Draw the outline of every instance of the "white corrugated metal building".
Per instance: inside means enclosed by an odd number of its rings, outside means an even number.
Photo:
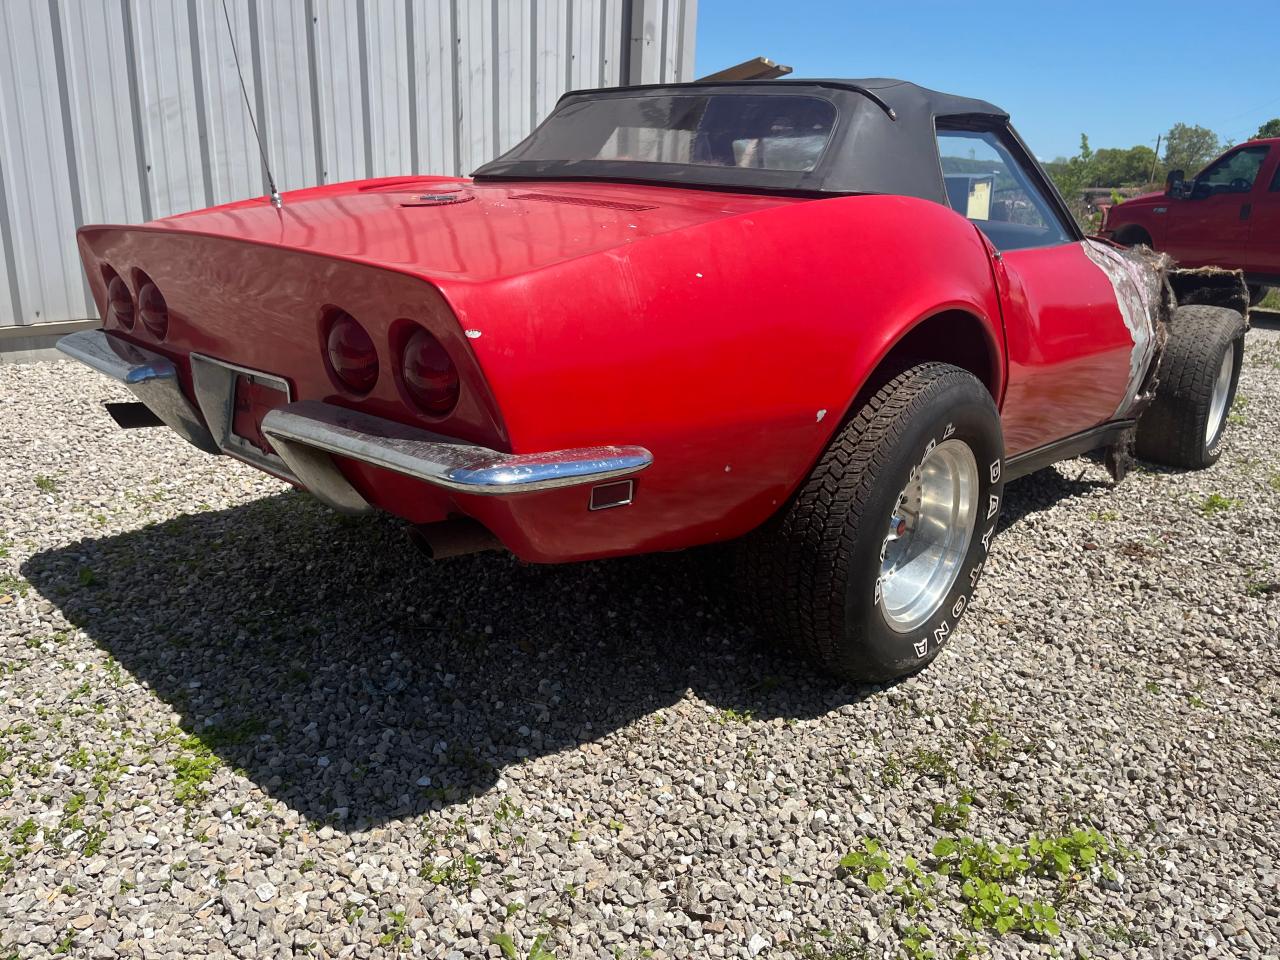
[[[266,192],[265,179],[236,70],[231,36],[277,184],[282,190],[341,180],[410,173],[465,173],[518,142],[567,89],[691,78],[697,0],[225,0],[192,0],[3,0],[0,4],[0,351],[14,357],[97,315],[81,273],[74,232],[83,223],[138,222]]]

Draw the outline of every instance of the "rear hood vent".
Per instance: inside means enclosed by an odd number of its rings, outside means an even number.
[[[530,200],[610,209],[633,212],[656,209],[657,205],[651,204],[632,203],[558,194],[527,193],[511,194],[511,200]]]

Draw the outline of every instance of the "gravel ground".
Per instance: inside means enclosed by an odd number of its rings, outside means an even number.
[[[0,367],[0,951],[16,957],[366,956],[855,958],[900,956],[1275,957],[1280,949],[1280,671],[1280,323],[1272,318],[1250,332],[1241,392],[1223,462],[1199,475],[1140,470],[1116,488],[1092,461],[1067,462],[1012,485],[988,575],[960,630],[930,670],[887,689],[831,685],[756,643],[700,553],[543,569],[489,554],[426,565],[389,519],[347,521],[240,464],[198,453],[164,431],[116,431],[99,404],[126,395],[70,362]],[[936,865],[962,857],[1005,876],[974,900]],[[1057,879],[996,845],[1024,845],[1035,835],[1068,861]],[[972,930],[983,900],[1016,918],[1006,935]]]

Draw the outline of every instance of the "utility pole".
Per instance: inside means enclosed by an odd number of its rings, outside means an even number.
[[[1154,181],[1154,177],[1157,164],[1159,160],[1159,152],[1163,135],[1158,135],[1153,160],[1149,181]]]

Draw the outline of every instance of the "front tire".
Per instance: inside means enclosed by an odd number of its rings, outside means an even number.
[[[1217,462],[1220,456],[1229,411],[1234,401],[1243,359],[1244,318],[1231,309],[1202,305],[1189,305],[1178,308],[1170,321],[1168,341],[1161,358],[1155,398],[1138,422],[1135,453],[1142,459],[1172,467],[1201,470]]]
[[[998,414],[988,390],[967,371],[939,362],[912,367],[882,387],[837,434],[816,467],[784,511],[743,545],[743,579],[749,599],[768,631],[790,642],[827,672],[846,679],[882,681],[913,673],[931,662],[955,629],[975,590],[997,524],[1003,488],[1003,441]]]

